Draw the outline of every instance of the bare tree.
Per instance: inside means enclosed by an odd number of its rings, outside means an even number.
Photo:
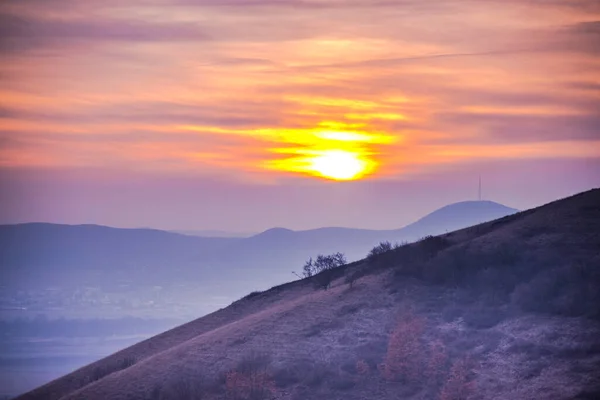
[[[315,282],[318,286],[327,289],[330,285],[333,278],[332,270],[346,264],[347,261],[343,253],[338,252],[330,255],[318,255],[315,260],[311,257],[305,264],[303,268],[303,273],[304,277],[309,277],[316,276],[317,278]]]

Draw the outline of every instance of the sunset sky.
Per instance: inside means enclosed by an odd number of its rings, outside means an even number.
[[[527,208],[600,185],[600,0],[132,0],[3,0],[0,9],[0,223],[36,221],[107,224],[112,226],[259,231],[274,226],[302,229],[333,225],[372,228],[397,228],[447,203],[476,198],[478,175],[484,181],[484,197],[520,209]]]

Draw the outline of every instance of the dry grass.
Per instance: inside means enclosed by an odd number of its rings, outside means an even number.
[[[228,307],[133,346],[24,395],[21,399],[199,399],[266,398],[289,399],[499,399],[532,399],[536,398],[571,399],[597,393],[600,388],[595,372],[600,368],[600,323],[590,308],[596,283],[593,269],[574,270],[583,280],[567,274],[569,290],[543,291],[558,306],[534,311],[522,303],[522,284],[535,296],[537,275],[584,260],[596,266],[599,235],[589,235],[589,228],[600,232],[599,190],[535,210],[471,228],[395,249],[387,262],[369,269],[366,263],[356,263],[335,272],[330,290],[315,290],[310,279],[296,282],[243,298]],[[92,383],[88,378],[96,368],[104,368],[128,357],[137,363],[100,377]],[[585,302],[569,307],[557,299],[571,296],[584,283],[590,286]],[[344,277],[351,273],[358,273],[351,290]],[[256,354],[264,354],[257,367]]]

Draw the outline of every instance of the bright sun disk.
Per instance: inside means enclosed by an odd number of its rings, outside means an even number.
[[[310,160],[310,169],[318,173],[324,177],[336,180],[351,180],[357,178],[366,172],[368,166],[366,161],[360,159],[356,154],[342,150],[328,150]]]

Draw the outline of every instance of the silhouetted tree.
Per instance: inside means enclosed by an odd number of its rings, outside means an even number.
[[[334,276],[333,274],[333,270],[331,269],[327,269],[322,271],[315,276],[315,283],[318,288],[321,288],[327,290],[330,286]]]
[[[368,259],[371,260],[380,255],[392,250],[393,246],[391,242],[387,241],[383,241],[378,244],[378,245],[371,249],[367,256]]]
[[[349,284],[349,287],[352,288],[354,283],[360,276],[359,271],[353,271],[355,272],[348,273],[345,277],[345,283]]]
[[[312,260],[312,256],[305,264],[303,267],[303,273],[304,277],[310,277],[314,275],[315,268],[313,258]]]
[[[303,268],[303,273],[305,277],[310,277],[318,274],[324,271],[332,269],[346,264],[347,261],[343,253],[338,252],[330,255],[318,255],[316,259],[310,258],[305,264]]]
[[[303,268],[303,273],[305,277],[310,277],[315,276],[315,284],[321,288],[328,289],[334,276],[333,269],[345,265],[347,261],[343,253],[338,252],[330,255],[318,255],[316,259],[310,258],[305,264]]]

